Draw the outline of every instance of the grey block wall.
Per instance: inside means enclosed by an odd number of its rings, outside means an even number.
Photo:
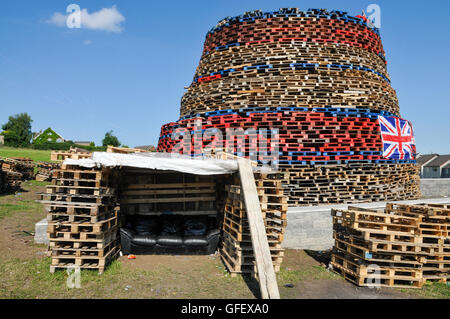
[[[428,178],[426,179],[422,178],[420,182],[420,186],[422,194],[422,197],[426,198],[441,197],[450,196],[450,178]]]

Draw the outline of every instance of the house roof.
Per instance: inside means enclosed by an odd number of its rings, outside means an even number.
[[[448,162],[450,162],[450,155],[441,155],[439,156],[424,166],[429,167],[440,167],[447,163]]]
[[[37,139],[40,136],[45,132],[48,132],[46,131],[50,130],[56,134],[57,136],[58,134],[58,137],[64,140],[64,138],[58,133],[51,128],[50,127],[44,130],[42,130],[36,134],[33,138],[33,140]]]
[[[416,160],[418,165],[419,164],[421,166],[427,162],[431,160],[435,157],[440,156],[437,154],[423,154],[425,155],[420,155]]]

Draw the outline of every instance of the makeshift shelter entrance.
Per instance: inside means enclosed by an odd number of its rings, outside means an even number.
[[[120,249],[126,254],[164,253],[177,254],[212,254],[219,247],[222,259],[231,273],[253,273],[258,275],[261,285],[261,295],[266,298],[279,298],[274,269],[278,271],[283,255],[281,244],[286,223],[287,202],[281,187],[282,174],[254,172],[249,161],[244,159],[234,160],[200,159],[164,153],[121,154],[109,153],[94,153],[92,158],[77,160],[67,159],[60,170],[54,171],[52,184],[41,197],[48,210],[50,249],[52,260],[51,270],[76,266],[103,271],[107,264],[116,257]]]

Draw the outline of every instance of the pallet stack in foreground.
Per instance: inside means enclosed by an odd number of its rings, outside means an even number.
[[[427,205],[410,205],[388,204],[386,209],[388,212],[403,216],[411,216],[419,219],[418,229],[416,231],[419,237],[419,242],[422,242],[421,250],[417,253],[422,263],[423,278],[427,280],[447,282],[450,278],[450,205],[429,204]]]
[[[49,255],[53,258],[49,271],[53,272],[57,269],[72,268],[77,266],[82,269],[94,269],[102,273],[107,265],[116,258],[119,252],[119,240],[117,234],[119,225],[118,220],[119,210],[116,201],[116,190],[117,174],[114,170],[103,168],[96,168],[90,169],[77,166],[62,165],[62,169],[53,170],[52,184],[47,187],[46,193],[41,193],[42,202],[46,207],[47,212],[49,244]]]
[[[384,211],[380,211],[350,207],[346,210],[332,210],[335,245],[333,249],[331,264],[334,270],[350,281],[360,286],[419,288],[428,280],[436,280],[446,282],[450,277],[450,206],[441,205],[404,205],[388,203]]]
[[[235,176],[230,184],[226,185],[226,190],[224,210],[222,246],[220,252],[223,261],[232,275],[240,273],[248,273],[255,274],[255,260],[252,245],[249,224],[247,219],[245,205],[239,179]],[[280,246],[284,238],[284,234],[287,223],[287,212],[288,206],[286,197],[283,193],[282,182],[286,177],[283,173],[255,173],[255,179],[262,212],[267,234],[270,250],[275,271],[278,272],[284,256],[284,249]]]

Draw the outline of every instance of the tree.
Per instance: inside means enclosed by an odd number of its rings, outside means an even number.
[[[117,137],[113,135],[113,131],[112,130],[108,132],[105,135],[104,139],[102,140],[102,144],[103,146],[107,146],[112,145],[110,146],[119,147],[120,145],[120,143]]]
[[[32,134],[31,127],[32,120],[30,116],[26,113],[22,113],[10,116],[7,123],[2,125],[3,133],[5,141],[5,146],[20,147],[25,147],[29,146],[32,138]]]

